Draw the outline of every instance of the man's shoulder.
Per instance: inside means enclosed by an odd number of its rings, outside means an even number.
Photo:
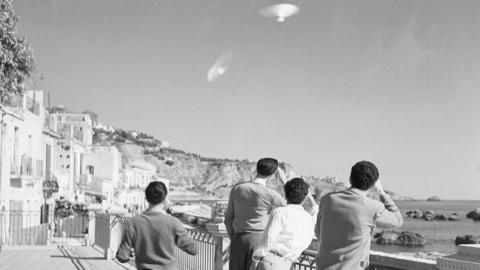
[[[345,194],[345,190],[341,190],[339,191],[332,191],[327,193],[321,197],[321,203],[323,200],[323,202],[331,200],[344,194]]]
[[[376,209],[382,208],[385,205],[379,201],[375,199],[368,197],[366,197],[365,203],[370,207]]]
[[[177,218],[168,214],[161,213],[153,214],[143,213],[143,214],[136,216],[131,219],[132,224],[142,223],[146,220],[150,220],[154,219],[157,222],[174,226],[181,224],[182,224],[180,220]]]
[[[233,185],[235,186],[232,187],[232,191],[237,189],[241,189],[248,186],[248,184],[251,184],[251,182],[247,181],[241,181],[243,182],[239,182]]]

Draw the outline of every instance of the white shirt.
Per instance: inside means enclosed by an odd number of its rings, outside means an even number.
[[[310,214],[300,205],[293,204],[289,204],[284,207],[279,207],[273,210],[266,228],[264,234],[263,238],[260,244],[260,248],[254,252],[254,256],[264,257],[269,251],[275,252],[293,261],[307,248],[313,239],[314,233],[315,217]]]

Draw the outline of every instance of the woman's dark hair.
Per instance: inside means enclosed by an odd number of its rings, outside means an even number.
[[[168,193],[167,189],[164,183],[159,181],[152,181],[147,187],[145,191],[146,200],[150,203],[153,204],[157,204],[162,203],[165,199]]]
[[[307,194],[308,194],[309,186],[302,178],[293,178],[286,183],[284,187],[285,195],[288,203],[293,204],[301,204],[304,200]]]
[[[362,190],[367,190],[373,186],[379,177],[379,173],[377,167],[372,163],[368,161],[360,161],[353,166],[351,170],[350,178],[350,182],[353,187]]]
[[[273,175],[276,171],[278,167],[278,162],[276,159],[272,158],[262,158],[257,162],[256,171],[257,169],[257,174],[267,177]]]

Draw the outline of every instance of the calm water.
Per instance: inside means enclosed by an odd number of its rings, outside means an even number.
[[[454,241],[457,235],[471,234],[480,236],[480,221],[475,222],[470,219],[466,219],[466,214],[470,211],[476,208],[480,208],[480,201],[442,201],[438,202],[418,201],[399,201],[397,204],[404,214],[408,211],[413,209],[426,210],[432,210],[438,213],[449,215],[456,212],[462,220],[456,221],[427,221],[416,219],[404,219],[404,225],[399,229],[419,233],[425,237],[427,244],[422,247],[406,247],[390,245],[372,245],[372,249],[387,252],[397,253],[398,252],[438,252],[448,254],[456,252],[456,247]]]

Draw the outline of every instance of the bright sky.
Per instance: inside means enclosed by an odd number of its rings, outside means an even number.
[[[350,168],[356,161],[366,159],[378,164],[385,188],[422,199],[434,195],[447,199],[480,199],[480,0],[425,0],[419,1],[375,0],[361,1],[339,0],[297,0],[302,12],[281,24],[261,16],[257,10],[274,1],[252,0],[233,1],[215,0],[158,1],[154,0],[16,0],[16,13],[21,16],[20,31],[31,43],[44,78],[38,87],[50,93],[53,104],[62,104],[75,110],[93,110],[100,115],[102,122],[126,129],[137,129],[171,142],[175,147],[207,156],[256,159],[267,155],[292,164],[302,174],[335,176],[346,182]],[[217,57],[227,52],[232,52],[232,64],[226,74],[213,83],[207,82],[206,73]]]

